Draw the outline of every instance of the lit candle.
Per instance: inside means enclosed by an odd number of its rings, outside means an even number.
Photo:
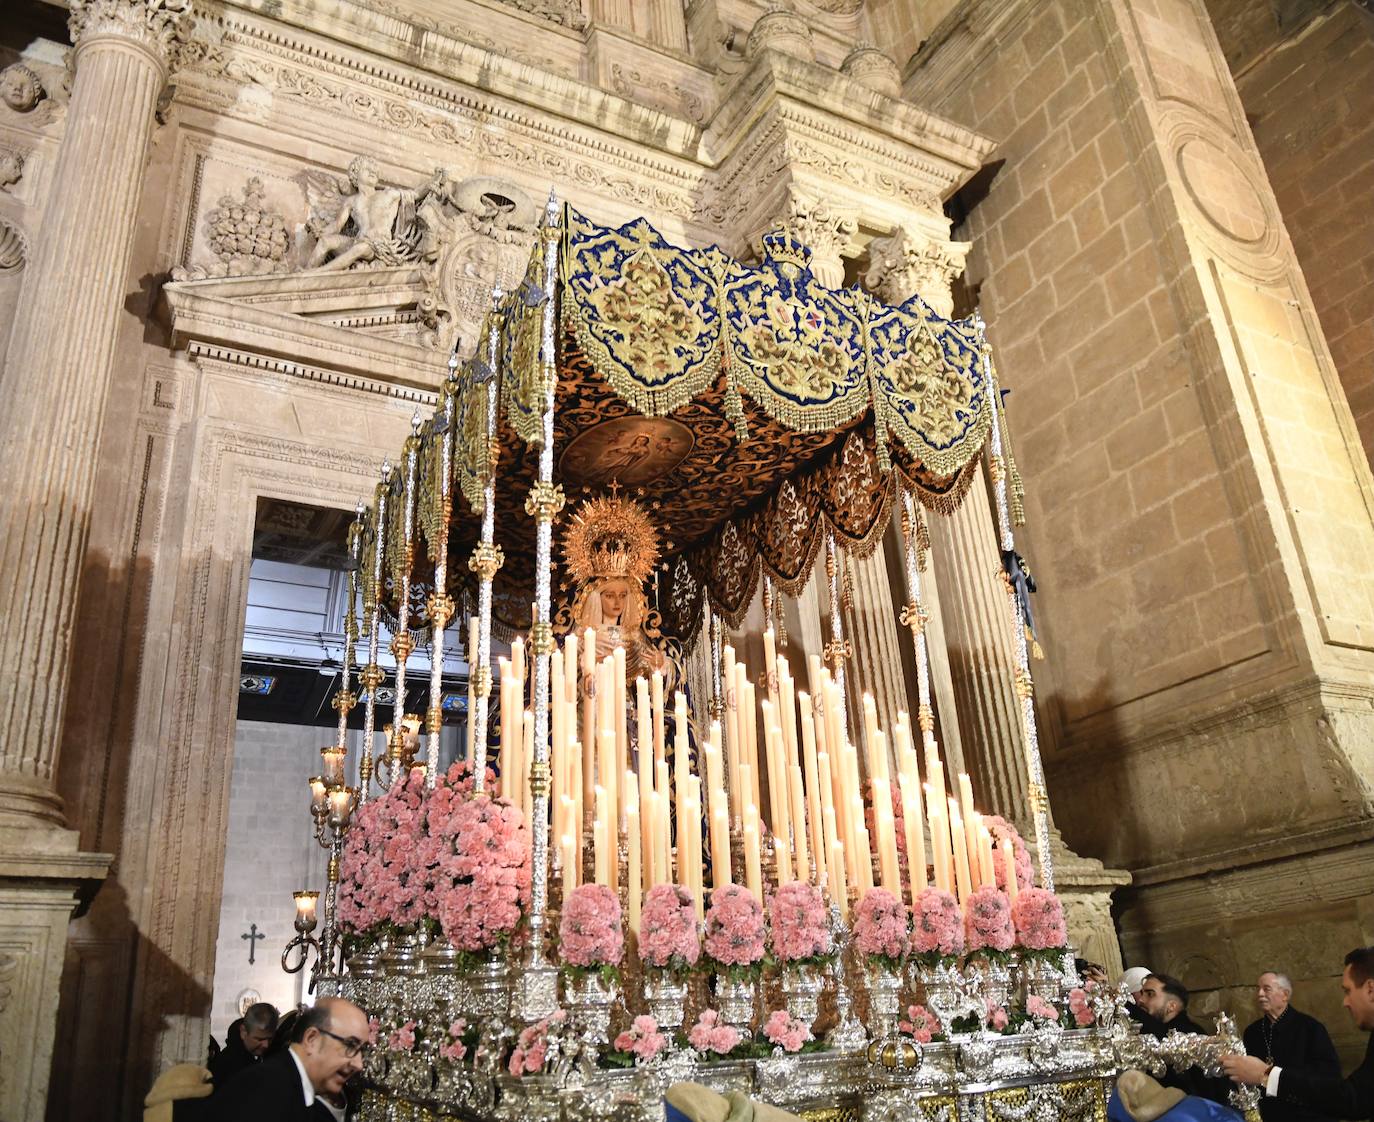
[[[978,867],[977,838],[975,827],[975,811],[970,777],[965,773],[960,773],[958,777],[960,818],[965,827],[965,842],[970,874],[970,889],[977,890],[976,874]]]
[[[519,797],[518,802],[527,823],[532,823],[532,792],[528,781],[530,767],[533,760],[534,740],[534,718],[531,710],[523,710],[523,730],[521,751],[517,761],[519,765],[514,776]]]
[[[904,831],[907,848],[909,893],[913,907],[918,894],[927,887],[926,855],[919,788],[919,781],[911,774],[903,772],[900,776]]]
[[[595,655],[595,631],[589,628],[584,631],[581,652],[581,674],[582,716],[581,731],[584,754],[583,768],[584,800],[591,805],[594,800],[593,788],[596,782],[604,780],[604,773],[597,773],[595,756],[599,743],[597,733],[599,728],[598,721],[598,673]]]
[[[978,827],[979,841],[980,865],[983,870],[983,883],[990,887],[996,887],[996,868],[992,848],[992,841],[990,832],[982,823],[980,814]]]
[[[832,843],[830,864],[833,881],[833,886],[831,894],[831,901],[839,906],[842,920],[847,922],[848,916],[848,891],[845,867],[845,861],[841,843],[837,840]]]
[[[511,656],[510,660],[512,675],[518,682],[523,683],[526,675],[525,644],[522,637],[516,636],[511,645]],[[520,694],[519,701],[523,702],[523,693]]]
[[[793,841],[796,853],[796,875],[798,880],[811,881],[810,861],[810,852],[806,828],[806,806],[801,767],[794,763],[790,768],[789,782],[790,808]]]
[[[624,646],[617,646],[612,653],[612,679],[613,697],[611,714],[616,744],[616,783],[622,787],[617,796],[618,805],[623,809],[627,795],[623,785],[629,767],[628,750],[626,659]]]
[[[769,700],[775,708],[778,704],[778,684],[779,678],[774,629],[770,626],[764,630],[763,636],[765,659],[766,691]]]
[[[300,890],[293,893],[293,898],[296,909],[295,930],[302,933],[308,933],[313,931],[317,925],[317,907],[319,892],[312,890]]]
[[[324,777],[314,776],[309,779],[309,787],[311,795],[311,810],[313,814],[320,815],[324,813],[327,806],[329,785],[325,781]]]
[[[802,758],[806,800],[806,818],[809,830],[809,839],[815,862],[818,881],[825,877],[828,855],[822,818],[823,798],[820,785],[813,711],[809,694],[805,691],[797,693],[801,716]]]
[[[684,870],[691,868],[687,857],[690,851],[686,848],[688,816],[685,801],[688,787],[689,743],[687,732],[686,696],[680,691],[674,693],[674,723],[675,727],[674,750],[674,776],[677,812],[677,861],[679,882],[686,885]]]
[[[598,884],[613,886],[611,875],[611,847],[608,828],[609,808],[607,788],[598,783],[595,787],[595,820],[593,829],[595,880]]]
[[[577,873],[577,860],[573,835],[564,833],[561,837],[563,900],[567,901],[574,889],[578,886]]]
[[[654,831],[656,863],[653,883],[673,883],[671,863],[671,802],[669,768],[666,760],[658,760],[656,766]]]
[[[666,759],[665,701],[663,676],[661,671],[654,670],[651,677],[651,696],[653,723],[653,752],[656,768],[658,762]]]
[[[861,893],[866,892],[874,887],[872,876],[872,857],[869,832],[863,824],[857,826],[857,837],[856,850],[859,858],[857,864],[858,882]]]
[[[949,819],[958,899],[961,905],[965,903],[972,892],[966,833],[955,799],[949,798]]]
[[[689,883],[696,902],[698,921],[704,916],[704,893],[703,840],[701,834],[701,798],[700,777],[690,773],[687,777],[686,820],[686,840],[684,845],[683,834],[679,834],[679,863],[685,858]]]
[[[742,793],[739,787],[739,766],[744,760],[738,707],[739,701],[736,680],[734,649],[728,642],[723,648],[721,676],[725,723],[726,749],[728,753],[728,767],[732,813],[738,817],[743,802],[747,800],[747,793]]]
[[[639,797],[639,805],[641,809],[641,841],[645,873],[651,873],[652,835],[653,830],[651,793],[653,788],[654,773],[653,762],[653,731],[648,682],[642,676],[635,679],[637,727],[637,754]]]
[[[615,748],[614,732],[610,729],[603,729],[600,734],[600,757],[601,767],[596,788],[596,815],[603,823],[606,836],[605,844],[609,852],[606,875],[607,879],[597,881],[616,888],[618,880],[618,862],[616,856],[618,833],[618,807],[616,801],[616,789],[617,785],[612,767]]]
[[[750,802],[744,807],[743,826],[743,836],[746,883],[749,890],[761,903],[763,899],[760,849],[760,828],[757,807]]]
[[[1013,844],[1009,839],[1004,838],[1000,842],[1007,896],[1013,905],[1018,897],[1019,886],[1016,874],[1015,854]]]
[[[625,775],[627,798],[626,804],[627,842],[628,855],[626,892],[629,930],[637,936],[639,932],[642,895],[642,882],[639,803],[633,773]]]

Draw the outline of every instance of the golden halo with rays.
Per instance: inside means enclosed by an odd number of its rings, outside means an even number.
[[[635,501],[614,495],[585,500],[573,516],[564,537],[564,558],[568,571],[580,585],[595,579],[623,578],[638,587],[643,585],[653,571],[659,556],[659,535],[645,510]]]

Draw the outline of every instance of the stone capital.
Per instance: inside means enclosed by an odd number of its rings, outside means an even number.
[[[77,50],[96,39],[113,38],[128,41],[141,46],[158,59],[169,72],[175,69],[190,38],[193,16],[191,0],[72,0],[68,22],[69,34]]]
[[[812,250],[811,268],[817,280],[828,288],[841,288],[844,282],[844,257],[859,252],[854,240],[858,227],[858,211],[806,195],[789,187],[785,205],[761,233],[782,230]],[[755,248],[762,257],[757,238]]]
[[[940,315],[948,317],[953,311],[952,282],[962,271],[971,243],[949,241],[899,227],[890,236],[873,240],[870,246],[870,264],[863,283],[888,303],[899,304],[918,294]]]

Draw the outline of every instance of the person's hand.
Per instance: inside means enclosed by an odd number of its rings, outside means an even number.
[[[1263,1085],[1272,1066],[1262,1059],[1254,1056],[1232,1054],[1220,1057],[1220,1063],[1226,1075],[1233,1080],[1242,1084]]]

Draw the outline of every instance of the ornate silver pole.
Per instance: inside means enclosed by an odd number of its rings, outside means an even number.
[[[457,349],[456,341],[449,362],[449,373],[442,392],[436,434],[440,442],[439,479],[433,482],[438,508],[437,516],[437,547],[434,551],[434,587],[428,605],[432,625],[430,686],[427,719],[428,738],[426,788],[432,790],[437,782],[443,716],[442,701],[445,630],[454,613],[454,601],[447,592],[448,572],[448,540],[452,508],[452,465],[454,444]]]
[[[552,522],[565,503],[562,487],[553,482],[554,450],[554,416],[557,376],[556,355],[558,252],[561,233],[558,202],[551,191],[540,232],[544,255],[542,326],[540,358],[541,406],[538,478],[526,500],[526,512],[536,519],[536,596],[530,644],[534,658],[533,695],[534,747],[530,770],[533,851],[530,964],[521,978],[518,994],[519,1013],[527,1021],[537,1021],[557,1009],[556,973],[544,958],[543,933],[547,896],[550,771],[548,759],[550,656],[554,647],[551,619]]]
[[[901,523],[905,571],[910,599],[900,613],[901,622],[911,629],[916,658],[918,697],[918,721],[924,745],[934,743],[934,715],[931,699],[926,624],[929,618],[922,602],[918,537],[920,532],[920,525],[912,494],[904,488],[902,492],[902,506]]]
[[[1042,886],[1053,892],[1054,884],[1048,812],[1048,798],[1038,740],[1033,687],[1026,636],[1016,590],[1004,566],[999,574],[1005,588],[1016,663],[1015,688],[1021,703],[1030,802],[1035,831]],[[1014,541],[1009,509],[1001,427],[999,394],[982,318],[974,313],[987,391],[991,396],[992,419],[988,453],[988,463],[996,500],[1000,547],[1004,557],[1014,552]]]
[[[839,587],[839,571],[837,549],[832,531],[826,530],[826,555],[825,566],[830,613],[831,640],[824,647],[823,660],[832,667],[832,672],[837,688],[840,710],[838,716],[843,733],[848,737],[847,702],[844,665],[853,652],[852,644],[844,637]]]
[[[400,578],[397,589],[396,628],[390,647],[396,661],[395,696],[391,737],[388,745],[386,786],[398,780],[403,755],[405,730],[404,725],[407,662],[415,646],[409,632],[411,582],[414,558],[415,524],[421,420],[418,411],[412,417],[412,434],[405,442],[405,472],[403,486],[403,541],[400,562]]]
[[[365,803],[369,797],[373,766],[373,748],[377,692],[385,676],[378,664],[379,644],[379,608],[382,584],[384,579],[386,518],[391,485],[392,466],[389,460],[384,460],[381,470],[381,481],[376,488],[374,510],[374,533],[371,589],[364,588],[364,604],[363,627],[368,636],[368,662],[359,675],[360,682],[366,691],[363,734],[359,763],[359,805]]]
[[[495,574],[504,563],[503,551],[494,542],[496,445],[499,378],[498,373],[502,289],[498,286],[492,290],[492,310],[487,322],[485,386],[486,421],[483,439],[488,441],[487,476],[483,484],[480,539],[469,560],[469,569],[479,577],[478,596],[479,627],[477,652],[469,652],[469,672],[473,679],[474,710],[470,717],[473,729],[473,794],[484,794],[490,695],[492,683],[490,638],[491,634],[492,586]],[[483,384],[480,377],[475,384]]]

